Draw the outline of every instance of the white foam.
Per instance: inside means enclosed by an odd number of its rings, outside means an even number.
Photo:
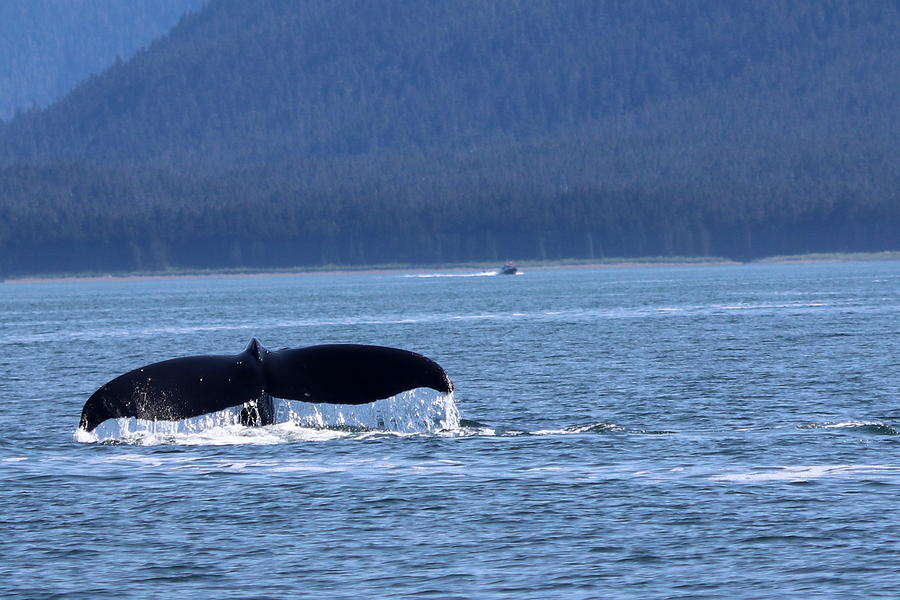
[[[748,471],[717,474],[710,477],[712,481],[733,482],[800,482],[823,478],[842,477],[852,478],[862,475],[893,475],[900,474],[900,466],[880,465],[867,465],[838,464],[834,465],[810,465],[762,467]]]
[[[547,429],[534,431],[531,435],[568,435],[588,433],[615,432],[625,432],[626,429],[618,425],[607,423],[592,423],[588,424],[568,427],[563,429]]]
[[[832,428],[849,428],[869,426],[879,426],[883,425],[882,423],[873,421],[845,421],[847,422],[829,423],[818,425],[819,428],[829,429]]]
[[[499,275],[499,271],[482,271],[484,272],[470,273],[437,273],[415,274],[407,274],[400,276],[406,278],[459,278],[482,277],[487,277]]]
[[[360,437],[375,434],[409,435],[426,433],[457,432],[460,428],[460,415],[452,394],[441,394],[433,390],[420,388],[372,403],[358,406],[340,405],[322,405],[275,399],[276,424],[264,427],[246,427],[240,424],[240,407],[178,421],[153,421],[131,418],[110,419],[102,423],[91,433],[78,428],[74,433],[75,441],[83,443],[112,442],[140,445],[214,445],[269,444],[330,440],[354,435]]]

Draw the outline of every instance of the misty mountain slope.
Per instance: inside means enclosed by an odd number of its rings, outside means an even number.
[[[132,60],[84,83],[59,105],[13,125],[3,148],[8,158],[39,157],[122,162],[200,162],[208,165],[270,160],[292,156],[318,157],[472,143],[487,135],[505,134],[515,139],[546,133],[590,119],[629,111],[669,97],[702,95],[748,69],[787,57],[799,64],[815,59],[829,39],[855,28],[869,29],[874,21],[885,18],[881,7],[850,5],[829,20],[822,19],[820,3],[740,2],[598,2],[589,0],[510,2],[387,2],[356,0],[323,3],[310,0],[220,0],[182,22],[170,35]]]
[[[88,75],[102,71],[114,63],[117,57],[127,59],[140,47],[167,32],[185,12],[199,8],[204,0],[34,0],[4,0],[0,5],[0,119],[10,120],[16,112],[41,108],[60,98]]]

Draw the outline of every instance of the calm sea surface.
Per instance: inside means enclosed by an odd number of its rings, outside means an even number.
[[[832,264],[536,270],[517,276],[400,273],[16,284],[0,286],[0,598],[17,598],[772,598],[897,598],[900,584],[900,262]],[[446,368],[458,387],[453,399],[419,392],[355,409],[281,403],[282,423],[256,430],[231,424],[221,415],[190,423],[108,422],[93,435],[75,434],[81,407],[93,390],[123,371],[178,355],[239,353],[254,335],[271,348],[343,341],[397,346],[427,354]]]

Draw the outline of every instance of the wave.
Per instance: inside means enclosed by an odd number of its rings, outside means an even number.
[[[712,481],[729,482],[804,482],[817,479],[833,477],[856,477],[860,475],[888,475],[895,476],[900,473],[900,466],[884,465],[850,464],[834,464],[832,465],[809,465],[754,467],[749,470],[717,474],[710,477]]]
[[[797,426],[798,429],[845,429],[854,432],[866,433],[876,435],[900,435],[900,430],[893,426],[886,423],[875,421],[846,421],[844,422],[835,422],[813,423],[802,424]]]
[[[554,429],[538,430],[531,433],[533,435],[560,435],[583,434],[587,433],[600,434],[620,433],[633,434],[664,435],[674,433],[670,431],[659,430],[631,429],[610,423],[590,423],[587,424],[571,426],[560,429]]]
[[[815,311],[840,309],[851,312],[873,312],[879,308],[867,305],[807,303],[788,303],[784,304],[701,305],[668,305],[637,307],[602,307],[502,312],[470,313],[444,313],[440,312],[400,313],[392,315],[359,315],[343,317],[303,318],[260,318],[250,325],[243,321],[230,323],[195,323],[154,327],[112,327],[86,322],[81,328],[61,331],[54,327],[52,331],[28,334],[18,331],[0,332],[0,344],[28,344],[54,342],[94,341],[105,338],[135,338],[183,336],[199,333],[230,332],[327,327],[398,325],[414,323],[440,323],[470,320],[502,321],[527,320],[538,322],[578,322],[593,323],[597,321],[627,319],[674,319],[712,314],[727,314],[733,311]],[[452,277],[467,276],[486,276],[482,274],[461,275],[447,274]]]

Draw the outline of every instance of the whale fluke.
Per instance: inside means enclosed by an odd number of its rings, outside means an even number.
[[[241,420],[246,424],[270,424],[274,421],[271,397],[319,403],[340,404],[365,404],[420,387],[427,387],[443,393],[452,392],[453,384],[446,372],[433,360],[411,351],[389,347],[349,344],[320,345],[296,349],[268,350],[254,338],[242,353],[228,356],[194,356],[171,359],[145,366],[116,377],[94,392],[83,407],[80,423],[82,429],[90,431],[109,418],[130,417],[155,421],[184,419],[243,405]]]

